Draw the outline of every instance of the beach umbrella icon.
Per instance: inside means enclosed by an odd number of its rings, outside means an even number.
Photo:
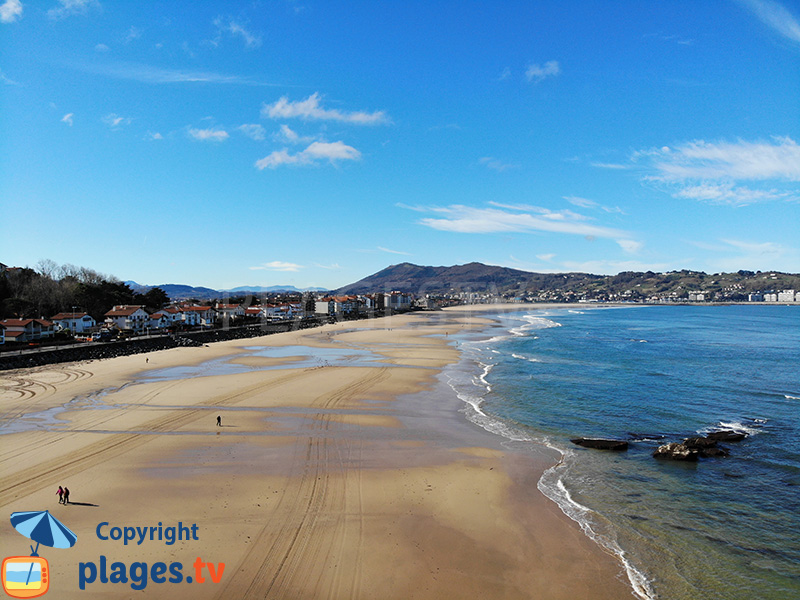
[[[39,545],[43,544],[49,547],[66,549],[71,547],[77,542],[77,535],[52,516],[46,509],[45,511],[35,511],[15,512],[11,514],[11,524],[19,533],[32,540],[37,542],[36,548],[31,547],[32,552],[31,556],[38,556]],[[28,576],[28,581],[33,568],[32,564]]]

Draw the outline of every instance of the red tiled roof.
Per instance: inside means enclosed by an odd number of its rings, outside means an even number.
[[[190,307],[186,307],[182,308],[183,313],[184,312],[203,312],[211,310],[214,310],[209,306],[192,306]]]
[[[81,319],[85,316],[88,316],[88,313],[84,312],[68,313],[63,312],[57,314],[49,319],[52,321],[72,319]]]
[[[8,337],[13,338],[18,337],[24,335],[29,332],[21,331],[6,331],[5,336],[5,337],[10,338]]]
[[[33,322],[35,319],[6,319],[1,322],[7,327],[24,327]]]
[[[104,316],[114,317],[123,316],[129,316],[133,314],[139,310],[144,308],[141,306],[118,306],[107,312],[106,312]]]
[[[54,324],[50,321],[43,319],[33,319],[37,322],[46,327],[52,327]]]

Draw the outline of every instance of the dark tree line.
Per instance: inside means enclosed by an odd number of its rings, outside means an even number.
[[[169,302],[167,294],[159,288],[152,288],[144,294],[137,293],[115,277],[102,274],[90,269],[67,264],[61,266],[50,260],[39,261],[36,268],[8,268],[0,274],[0,318],[49,318],[60,312],[86,312],[99,322],[104,321],[104,314],[115,305],[126,304],[143,305],[151,311],[159,309]]]

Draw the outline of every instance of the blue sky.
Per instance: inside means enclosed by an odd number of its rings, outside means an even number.
[[[240,2],[113,2],[109,0],[0,0],[0,197],[4,222],[0,262],[31,267],[43,258],[83,266],[144,284],[177,283],[223,288],[244,285],[343,286],[397,262],[444,266],[475,261],[541,272],[582,271],[609,275],[626,270],[800,270],[800,3],[763,0],[460,2],[275,0]]]

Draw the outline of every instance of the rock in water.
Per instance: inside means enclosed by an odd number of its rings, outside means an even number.
[[[732,430],[722,430],[720,431],[713,432],[705,436],[709,439],[717,441],[731,442],[735,442],[740,441],[746,438],[748,434]]]
[[[685,461],[697,461],[699,457],[699,449],[689,447],[686,444],[673,442],[661,446],[653,453],[653,457],[657,459],[661,459]]]
[[[574,444],[585,447],[604,450],[623,451],[628,449],[628,441],[604,439],[579,438],[569,440]]]

